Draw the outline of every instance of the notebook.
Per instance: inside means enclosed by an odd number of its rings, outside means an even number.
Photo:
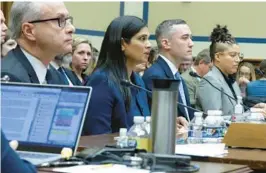
[[[60,155],[62,148],[67,147],[72,149],[74,156],[77,149],[85,118],[92,90],[92,87],[73,87],[57,85],[43,85],[35,84],[13,83],[1,83],[1,127],[8,140],[19,140],[19,146],[17,150],[21,158],[26,160],[37,166],[46,163],[60,159]]]

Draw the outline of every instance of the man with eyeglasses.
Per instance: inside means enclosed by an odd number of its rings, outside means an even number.
[[[69,14],[63,2],[14,2],[11,8],[10,23],[11,37],[17,41],[18,45],[14,50],[10,51],[1,63],[1,76],[11,81],[28,83],[51,84],[65,84],[59,73],[50,64],[56,55],[67,53],[72,51],[72,34],[74,33],[75,29],[73,25],[73,18]]]

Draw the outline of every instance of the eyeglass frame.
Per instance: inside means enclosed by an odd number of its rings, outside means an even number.
[[[238,53],[236,52],[218,52],[215,54],[227,54],[232,58],[235,60],[237,59],[230,54],[231,53]],[[238,56],[239,60],[242,61],[243,61],[244,58],[242,53],[239,53]]]
[[[35,20],[27,22],[30,23],[39,23],[44,22],[57,20],[58,24],[58,25],[60,28],[64,28],[66,26],[67,20],[71,19],[70,20],[70,23],[73,24],[73,17],[72,16],[68,16],[70,17],[62,18],[63,17],[52,18],[40,20]],[[64,19],[64,24],[62,27],[60,21],[61,20]]]

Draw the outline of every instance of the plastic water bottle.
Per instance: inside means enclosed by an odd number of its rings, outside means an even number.
[[[226,131],[226,126],[224,120],[222,116],[222,111],[218,110],[208,110],[207,115],[208,115],[205,119],[203,125],[203,143],[220,143],[222,140]]]
[[[195,112],[194,115],[195,115],[194,119],[190,122],[189,127],[189,132],[188,143],[194,143],[192,144],[198,143],[202,143],[202,136],[203,120],[203,113],[201,112]]]
[[[119,137],[117,139],[117,146],[121,148],[129,147],[128,146],[128,142],[127,129],[125,128],[120,128],[119,133]]]
[[[146,120],[143,125],[144,128],[148,134],[149,135],[150,135],[151,129],[151,116],[146,116]]]
[[[233,122],[240,122],[245,120],[245,118],[243,114],[244,110],[242,104],[241,106],[242,101],[242,97],[241,96],[237,96],[237,104],[235,106],[234,111],[234,115],[232,115],[231,120]]]
[[[134,119],[134,124],[129,130],[127,134],[129,140],[136,140],[137,144],[136,148],[139,149],[143,149],[148,150],[148,146],[149,136],[147,132],[144,128],[143,126],[144,122],[144,117],[140,116],[135,116]]]

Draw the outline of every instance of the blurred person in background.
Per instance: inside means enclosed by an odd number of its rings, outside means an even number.
[[[9,51],[13,49],[17,46],[17,42],[13,39],[10,38],[10,34],[8,31],[7,34],[5,38],[5,40],[1,45],[1,57],[3,57],[7,55]]]
[[[138,73],[139,73],[140,76],[143,76],[145,70],[149,68],[157,58],[158,56],[158,49],[157,47],[153,47],[150,52],[150,54],[148,58],[148,61],[144,63],[140,64],[137,65],[134,71]]]
[[[72,47],[73,47],[72,52],[72,60],[70,64],[70,67],[72,71],[76,77],[79,81],[79,85],[84,85],[88,78],[88,74],[87,76],[85,73],[91,62],[91,66],[93,66],[93,64],[95,61],[93,60],[92,49],[92,45],[88,39],[84,37],[80,36],[73,38],[73,42]]]
[[[238,68],[237,74],[236,76],[236,80],[240,88],[242,97],[245,97],[246,95],[246,88],[248,83],[252,81],[256,80],[255,68],[254,67],[251,63],[247,62],[241,62]]]
[[[181,75],[185,81],[188,88],[189,96],[191,105],[194,107],[195,107],[196,100],[196,96],[199,83],[201,79],[201,78],[191,76],[189,72],[193,72],[197,74],[202,77],[208,73],[211,69],[213,64],[212,64],[210,56],[210,52],[209,49],[205,49],[198,53],[198,54],[195,58],[193,65],[186,71]]]
[[[193,62],[193,58],[191,57],[185,57],[182,62],[181,62],[179,66],[179,70],[180,74],[184,73],[186,71],[192,66]]]
[[[259,68],[259,69],[263,75],[262,76],[259,80],[253,81],[247,84],[247,96],[250,97],[256,97],[265,98],[265,102],[266,100],[266,60],[264,60],[260,63]]]

